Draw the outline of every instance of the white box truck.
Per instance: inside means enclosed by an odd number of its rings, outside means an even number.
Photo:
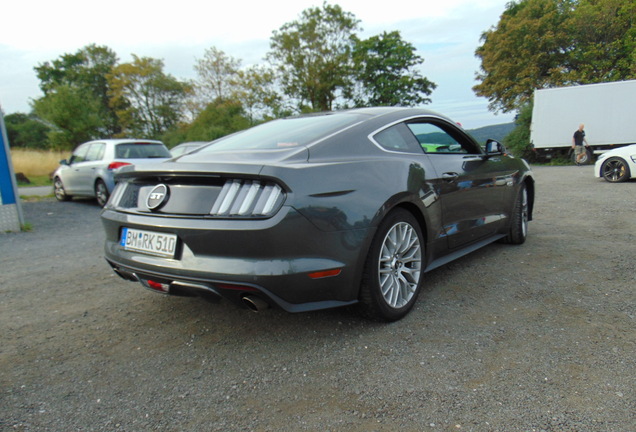
[[[605,83],[535,90],[530,136],[531,143],[539,156],[548,159],[557,156],[572,156],[571,148],[573,135],[581,123],[585,125],[586,139],[591,148],[584,163],[591,163],[593,153],[598,154],[613,148],[636,143],[636,80]]]

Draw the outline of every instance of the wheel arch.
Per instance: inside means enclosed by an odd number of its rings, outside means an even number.
[[[535,199],[535,184],[534,180],[531,176],[527,176],[522,182],[525,183],[526,189],[528,196],[528,219],[529,221],[533,220],[533,214]]]
[[[626,177],[624,181],[629,180],[635,174],[631,172],[630,164],[627,159],[620,155],[614,155],[609,157],[600,165],[599,172],[599,177],[604,179],[604,171],[605,165],[609,162],[613,160],[620,160],[624,164],[626,171]]]
[[[356,272],[359,276],[357,283],[357,287],[355,291],[355,298],[359,298],[362,280],[362,272],[376,235],[377,235],[377,229],[384,220],[396,209],[403,209],[411,213],[418,223],[423,236],[424,246],[425,250],[424,265],[426,266],[429,260],[427,244],[428,244],[429,234],[427,230],[429,226],[421,209],[414,203],[407,200],[394,202],[393,205],[385,205],[384,207],[386,210],[376,218],[376,223],[372,224],[374,228],[366,240],[364,246],[361,250],[356,268]]]

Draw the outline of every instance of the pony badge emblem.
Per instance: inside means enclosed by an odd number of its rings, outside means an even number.
[[[169,190],[167,186],[163,184],[159,184],[153,188],[150,192],[147,197],[146,202],[148,209],[153,210],[159,209],[163,205],[168,201],[169,195]]]

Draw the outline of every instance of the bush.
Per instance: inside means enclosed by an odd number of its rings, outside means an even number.
[[[536,153],[532,147],[530,140],[530,127],[532,119],[532,111],[533,107],[532,103],[528,103],[520,109],[519,113],[515,121],[516,127],[508,134],[504,140],[504,144],[515,156],[523,158],[530,162],[536,162],[537,158]]]

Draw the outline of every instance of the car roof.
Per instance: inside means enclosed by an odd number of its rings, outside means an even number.
[[[129,144],[142,143],[147,144],[145,143],[158,144],[163,144],[163,142],[157,140],[141,139],[99,139],[90,141],[82,144],[91,143],[108,143],[116,145],[119,144]]]

